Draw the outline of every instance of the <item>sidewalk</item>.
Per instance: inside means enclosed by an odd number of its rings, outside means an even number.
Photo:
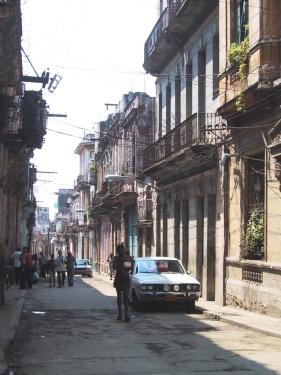
[[[26,290],[20,290],[18,286],[14,285],[7,290],[6,289],[5,300],[5,305],[0,306],[0,375],[5,374],[7,370],[7,366],[6,355],[9,349],[10,345],[14,338],[19,321],[23,303],[24,297]]]
[[[281,338],[281,318],[277,318],[269,316],[251,312],[241,309],[233,307],[225,306],[217,306],[214,302],[210,301],[204,301],[200,298],[196,304],[196,309],[201,310],[206,318],[215,320],[219,320],[227,323],[268,335]],[[97,275],[97,274],[93,276],[95,278],[112,283],[109,276]]]

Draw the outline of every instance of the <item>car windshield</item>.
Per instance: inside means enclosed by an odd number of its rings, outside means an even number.
[[[81,260],[76,260],[76,265],[79,266],[89,265],[89,261],[85,260],[81,259],[83,260],[79,259]]]
[[[136,273],[185,273],[184,269],[183,268],[180,263],[176,260],[139,260],[141,261],[137,261],[136,268]]]

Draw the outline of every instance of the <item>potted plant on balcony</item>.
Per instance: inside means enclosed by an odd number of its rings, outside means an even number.
[[[236,107],[238,111],[242,111],[245,106],[245,98],[243,88],[246,82],[248,69],[249,55],[249,37],[248,35],[240,42],[235,42],[231,44],[228,50],[228,59],[236,74],[241,87],[240,88],[240,92],[235,101]],[[248,30],[248,24],[246,27]]]
[[[245,231],[242,242],[240,255],[242,259],[254,259],[256,260],[264,258],[264,220],[263,213],[256,210],[251,212]]]

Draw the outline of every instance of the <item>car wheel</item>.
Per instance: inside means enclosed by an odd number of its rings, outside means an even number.
[[[143,305],[138,299],[134,290],[132,290],[132,297],[133,303],[133,307],[135,311],[142,311],[143,307]]]

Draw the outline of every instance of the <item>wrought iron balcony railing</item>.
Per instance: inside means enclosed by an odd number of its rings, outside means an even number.
[[[145,199],[145,198],[137,201],[138,215],[138,221],[139,223],[143,222],[147,222],[152,220],[152,200],[150,199]]]
[[[87,173],[85,174],[78,175],[77,179],[75,183],[76,187],[80,186],[81,185],[86,185],[90,184],[90,174]]]
[[[220,116],[213,113],[199,113],[193,115],[173,129],[167,134],[158,140],[144,151],[144,168],[146,169],[152,166],[156,163],[172,155],[185,148],[195,145],[217,144],[221,140],[223,135],[226,130],[226,125]]]
[[[156,45],[162,34],[167,28],[174,18],[176,14],[186,0],[174,0],[172,1],[171,1],[169,6],[163,11],[148,38],[146,42],[145,43],[145,58],[150,55]]]

